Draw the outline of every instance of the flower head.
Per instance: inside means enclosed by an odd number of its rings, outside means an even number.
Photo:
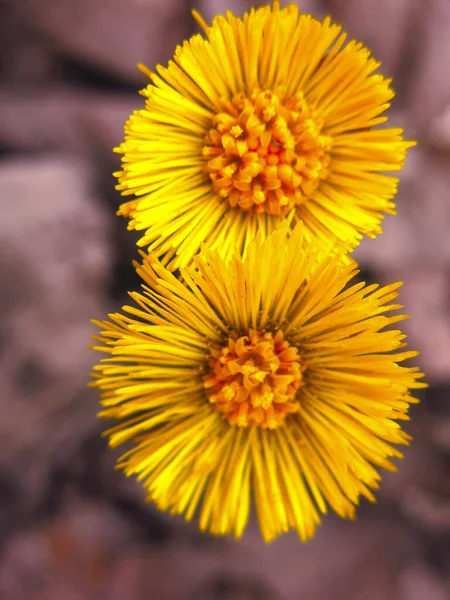
[[[216,17],[209,27],[195,14],[207,37],[196,35],[176,49],[174,60],[165,68],[158,66],[155,74],[141,66],[152,82],[143,92],[146,108],[133,112],[125,127],[125,140],[117,150],[123,156],[118,189],[135,198],[124,203],[118,213],[130,218],[129,227],[145,232],[139,243],[158,255],[167,254],[170,269],[188,264],[204,242],[228,258],[237,246],[243,254],[258,230],[265,236],[273,232],[283,218],[289,217],[292,226],[303,219],[306,237],[320,242],[331,237],[354,248],[364,234],[372,237],[379,233],[383,213],[393,213],[397,180],[383,173],[401,169],[410,143],[403,141],[401,129],[375,128],[388,118],[383,115],[394,95],[389,80],[376,73],[379,64],[360,42],[345,42],[346,34],[327,17],[322,23],[307,15],[300,15],[295,4],[281,9],[277,0],[272,5],[252,10],[241,19],[230,14]]]
[[[102,391],[103,416],[121,421],[108,435],[111,447],[131,439],[135,446],[120,459],[120,468],[142,481],[156,507],[192,518],[198,509],[201,529],[217,534],[243,534],[253,498],[263,538],[268,541],[293,527],[304,540],[312,535],[328,505],[342,517],[352,518],[361,495],[373,501],[380,477],[378,468],[395,469],[389,459],[402,456],[394,446],[408,443],[409,438],[396,421],[407,418],[411,389],[423,387],[418,370],[400,364],[417,353],[404,350],[404,334],[390,326],[404,317],[384,315],[401,306],[392,302],[400,283],[381,288],[360,283],[348,284],[356,272],[337,255],[318,253],[316,245],[306,240],[300,223],[290,236],[286,226],[264,239],[260,233],[249,246],[244,260],[237,252],[227,265],[219,252],[206,247],[190,266],[181,269],[180,280],[150,255],[137,269],[144,282],[143,291],[130,294],[135,304],[97,324],[102,329],[96,349],[109,354],[95,369],[94,386]]]

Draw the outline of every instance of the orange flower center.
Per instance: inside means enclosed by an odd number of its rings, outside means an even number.
[[[321,124],[314,112],[307,104],[302,93],[298,94],[283,102],[277,94],[267,91],[256,91],[248,98],[241,94],[235,95],[231,101],[223,104],[223,111],[214,117],[211,128],[206,136],[202,154],[206,161],[205,174],[211,180],[213,191],[221,198],[226,199],[232,208],[238,206],[243,210],[284,216],[295,206],[303,203],[319,185],[320,180],[326,177],[332,139],[321,134]]]
[[[242,427],[258,425],[264,428],[274,429],[283,423],[286,415],[298,411],[299,405],[295,397],[298,389],[302,383],[302,369],[297,349],[284,340],[283,333],[279,330],[275,335],[250,330],[247,336],[230,335],[227,345],[222,346],[212,345],[208,373],[204,377],[204,383],[208,398],[230,423]]]

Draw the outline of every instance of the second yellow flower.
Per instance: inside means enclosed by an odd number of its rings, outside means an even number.
[[[215,18],[209,27],[196,15],[207,39],[197,34],[176,49],[174,60],[154,73],[142,67],[153,83],[141,92],[146,98],[145,109],[133,112],[125,127],[125,142],[116,150],[124,156],[122,170],[117,173],[121,193],[135,197],[122,205],[119,213],[130,218],[130,228],[144,231],[139,243],[160,256],[166,254],[171,269],[188,264],[204,242],[227,258],[238,248],[245,256],[248,245],[259,230],[265,238],[288,216],[292,226],[301,219],[306,225],[305,235],[320,242],[332,239],[346,248],[356,246],[364,233],[372,237],[381,232],[380,223],[384,213],[393,213],[397,180],[381,172],[400,170],[411,142],[404,142],[401,129],[375,128],[387,119],[383,115],[394,94],[387,79],[375,72],[379,64],[359,42],[346,42],[346,34],[327,18],[322,23],[307,15],[301,15],[294,4],[280,10],[278,1],[237,18],[230,13]]]

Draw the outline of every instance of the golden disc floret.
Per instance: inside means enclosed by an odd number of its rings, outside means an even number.
[[[327,175],[332,138],[321,134],[322,123],[307,104],[302,93],[297,94],[284,103],[277,94],[269,91],[254,91],[249,100],[242,94],[235,95],[230,102],[223,104],[223,112],[216,115],[212,121],[212,126],[205,138],[202,154],[206,162],[205,173],[212,183],[212,189],[221,198],[228,201],[231,208],[238,207],[245,212],[249,211],[286,216],[294,207],[302,205]]]
[[[225,345],[211,345],[211,357],[208,362],[208,373],[204,378],[208,399],[227,420],[230,424],[245,427],[256,425],[264,428],[274,429],[282,424],[287,415],[297,411],[299,407],[296,393],[302,382],[302,369],[298,350],[286,341],[281,330],[275,333],[250,330],[247,335],[239,336],[235,334],[230,335]]]

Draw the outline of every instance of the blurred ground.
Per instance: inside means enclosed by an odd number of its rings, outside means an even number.
[[[119,306],[136,280],[130,265],[136,254],[133,235],[126,231],[126,222],[114,216],[119,200],[111,173],[119,164],[110,149],[121,141],[124,119],[143,102],[135,92],[147,82],[134,66],[139,60],[151,66],[170,57],[176,44],[195,30],[189,7],[196,7],[208,18],[228,7],[240,13],[250,3],[241,0],[0,0],[0,47],[2,66],[0,93],[0,185],[3,209],[0,221],[0,412],[0,599],[5,600],[306,600],[444,600],[450,598],[450,257],[450,0],[304,0],[300,7],[319,16],[329,13],[373,49],[398,91],[391,115],[392,121],[406,129],[406,136],[419,140],[402,175],[397,217],[386,219],[383,237],[363,243],[357,254],[366,278],[383,282],[405,280],[402,299],[412,317],[406,325],[411,346],[421,349],[421,365],[432,385],[413,412],[409,430],[416,439],[396,475],[385,475],[377,506],[362,505],[354,524],[328,517],[313,541],[303,546],[290,534],[265,547],[253,523],[241,543],[200,535],[194,526],[158,513],[144,503],[141,488],[112,469],[115,458],[99,435],[103,425],[96,420],[97,394],[84,389],[88,373],[96,358],[85,349],[92,330],[88,320]]]

